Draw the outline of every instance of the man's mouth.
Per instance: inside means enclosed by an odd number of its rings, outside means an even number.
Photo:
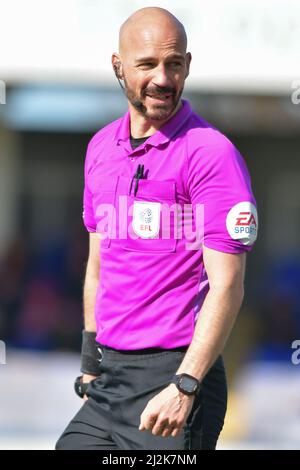
[[[154,101],[158,101],[163,102],[168,101],[171,97],[172,99],[172,93],[160,94],[159,95],[147,93],[146,96],[152,100]]]

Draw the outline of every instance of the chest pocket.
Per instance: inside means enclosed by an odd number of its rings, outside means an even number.
[[[101,248],[108,248],[111,243],[111,238],[115,237],[116,225],[115,200],[116,196],[116,190],[118,178],[117,176],[106,177],[95,174],[89,178],[89,183],[93,196],[93,206],[94,216],[97,224],[96,231],[99,235],[101,242]]]
[[[127,214],[119,210],[118,226],[126,227],[126,237],[119,240],[123,249],[131,251],[148,252],[176,252],[177,237],[175,235],[175,229],[177,218],[176,189],[175,182],[169,181],[161,181],[141,179],[138,183],[138,191],[134,197],[135,179],[132,186],[131,194],[129,194],[130,182],[129,178],[120,176],[118,180],[117,196],[123,196],[127,195]]]

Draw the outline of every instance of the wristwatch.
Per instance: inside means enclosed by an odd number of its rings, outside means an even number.
[[[178,389],[183,393],[187,395],[193,395],[198,396],[200,392],[201,388],[201,382],[194,377],[188,374],[184,373],[176,375],[175,373],[172,379],[172,383],[175,383]]]
[[[83,398],[86,393],[89,383],[83,383],[82,380],[82,376],[78,376],[75,380],[74,387],[76,394],[81,398]]]

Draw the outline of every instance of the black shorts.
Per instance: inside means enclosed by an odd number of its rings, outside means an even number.
[[[223,361],[221,355],[204,378],[200,395],[194,399],[193,407],[179,436],[169,436],[153,435],[151,430],[139,431],[140,417],[149,400],[169,385],[171,378],[180,366],[187,348],[168,350],[117,351],[100,345],[102,350],[101,375],[89,383],[87,394],[89,398],[83,405],[64,431],[55,446],[55,450],[148,450],[167,449],[180,450],[193,449],[197,450],[208,449],[215,449],[218,438],[223,426],[227,404],[227,386]]]

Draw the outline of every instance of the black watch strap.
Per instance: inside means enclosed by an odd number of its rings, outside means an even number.
[[[80,376],[75,379],[74,388],[77,395],[81,398],[83,398],[86,393],[89,383],[83,383],[82,380],[82,376]]]

